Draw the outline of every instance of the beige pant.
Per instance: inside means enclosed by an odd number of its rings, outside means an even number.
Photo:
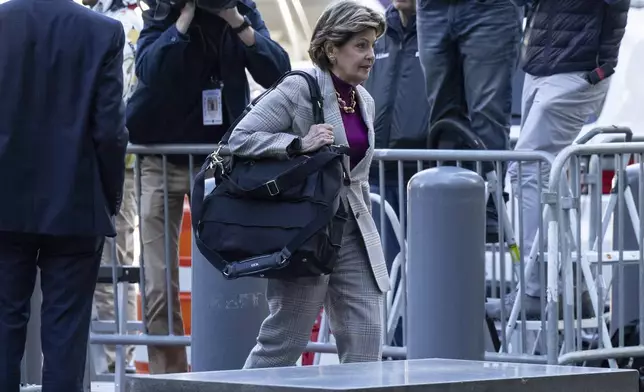
[[[187,167],[174,165],[168,161],[167,167],[168,219],[167,225],[169,246],[169,267],[166,269],[164,199],[164,184],[162,158],[147,156],[142,159],[141,166],[142,199],[141,228],[143,260],[145,268],[145,294],[146,298],[145,309],[147,330],[150,335],[168,335],[170,330],[168,323],[168,301],[172,301],[172,309],[171,322],[174,335],[184,335],[183,322],[180,309],[179,292],[178,265],[179,257],[178,253],[180,229],[182,221],[184,198],[190,191],[190,173]],[[186,348],[179,346],[148,346],[150,374],[179,373],[188,371]],[[168,292],[166,281],[166,271],[171,276],[171,292]]]
[[[101,261],[102,265],[111,265],[115,256],[118,265],[132,265],[134,254],[134,237],[136,210],[137,211],[133,170],[127,169],[125,175],[125,179],[123,191],[123,202],[119,213],[115,221],[117,234],[116,238],[106,238]],[[115,321],[114,303],[115,297],[112,284],[97,284],[94,296],[94,301],[99,321]],[[134,285],[129,285],[127,317],[128,321],[136,321],[136,295]],[[115,362],[115,350],[114,346],[105,345],[105,351],[108,367],[113,370]],[[131,362],[134,346],[127,346],[126,351],[126,361]],[[116,242],[116,255],[114,255],[114,242]]]

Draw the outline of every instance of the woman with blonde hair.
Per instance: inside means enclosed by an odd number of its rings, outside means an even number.
[[[326,145],[348,145],[350,151],[346,159],[351,171],[351,181],[345,201],[352,213],[345,227],[337,265],[331,275],[309,278],[268,280],[267,297],[270,314],[261,325],[256,344],[246,361],[245,368],[293,366],[305,349],[314,323],[322,306],[327,310],[337,345],[341,363],[381,360],[382,312],[384,294],[389,288],[389,279],[378,233],[371,214],[368,175],[373,155],[374,135],[374,100],[360,84],[367,79],[375,58],[373,49],[376,39],[383,34],[385,27],[384,17],[374,10],[353,1],[340,1],[329,6],[320,17],[313,32],[309,52],[314,67],[306,71],[317,79],[324,102],[325,124],[313,124],[310,90],[303,77],[296,75],[287,76],[278,86],[259,101],[234,129],[228,143],[233,155],[251,158],[282,158],[314,151]]]

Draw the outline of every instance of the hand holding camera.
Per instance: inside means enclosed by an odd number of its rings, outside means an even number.
[[[189,0],[184,6],[181,11],[180,15],[176,23],[176,27],[178,31],[182,34],[186,34],[191,23],[194,17],[196,8],[195,3]]]
[[[240,26],[244,21],[243,17],[238,10],[236,6],[233,5],[231,8],[227,8],[217,12],[217,15],[229,24],[233,28]]]

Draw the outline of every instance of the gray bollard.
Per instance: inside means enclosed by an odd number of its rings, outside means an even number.
[[[486,218],[485,183],[479,175],[463,168],[444,166],[422,171],[413,176],[408,186],[408,253],[406,273],[407,279],[407,335],[408,359],[435,358],[473,360],[483,360],[485,347],[484,325],[485,309],[485,226]]]
[[[232,281],[227,280],[202,256],[193,240],[192,249],[192,316],[191,361],[192,371],[205,371],[236,370],[242,368],[248,355],[255,344],[257,335],[261,324],[269,313],[265,296],[266,288],[266,280],[257,278],[243,278]],[[209,194],[214,186],[214,179],[208,179],[205,184],[205,195]]]

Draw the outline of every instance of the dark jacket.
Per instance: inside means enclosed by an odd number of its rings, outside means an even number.
[[[115,231],[111,219],[118,211],[122,196],[127,131],[124,125],[122,65],[125,39],[123,28],[119,22],[94,12],[68,0],[13,0],[0,6],[0,152],[0,231],[51,235],[90,236],[115,236]]]
[[[128,102],[127,119],[131,142],[135,144],[203,143],[212,144],[219,142],[231,122],[241,114],[249,101],[249,87],[245,67],[259,84],[266,88],[270,87],[282,74],[290,70],[290,60],[283,48],[271,39],[268,31],[254,2],[250,0],[240,0],[238,7],[240,13],[248,17],[255,32],[256,44],[248,48],[224,20],[198,9],[186,35],[180,34],[174,25],[179,15],[177,11],[161,22],[145,18],[145,24],[138,41],[136,70],[139,81],[137,89]],[[222,96],[224,109],[223,126],[203,126],[202,91],[219,87],[219,82],[223,83]],[[175,162],[188,163],[187,157],[173,156],[168,159]]]
[[[528,11],[528,20],[522,56],[522,65],[525,72],[535,76],[547,76],[558,73],[577,72],[587,72],[604,65],[616,66],[621,42],[624,34],[631,0],[533,0]]]
[[[416,22],[415,16],[410,19],[406,27],[403,26],[398,12],[391,6],[386,10],[387,28],[386,33],[377,40],[375,48],[376,59],[369,78],[364,85],[373,97],[376,104],[375,135],[375,148],[408,149],[423,149],[427,147],[427,137],[429,118],[429,111],[427,107],[424,76],[418,53]],[[372,177],[377,170],[378,162],[374,162]],[[397,165],[393,163],[388,165],[388,169]]]

